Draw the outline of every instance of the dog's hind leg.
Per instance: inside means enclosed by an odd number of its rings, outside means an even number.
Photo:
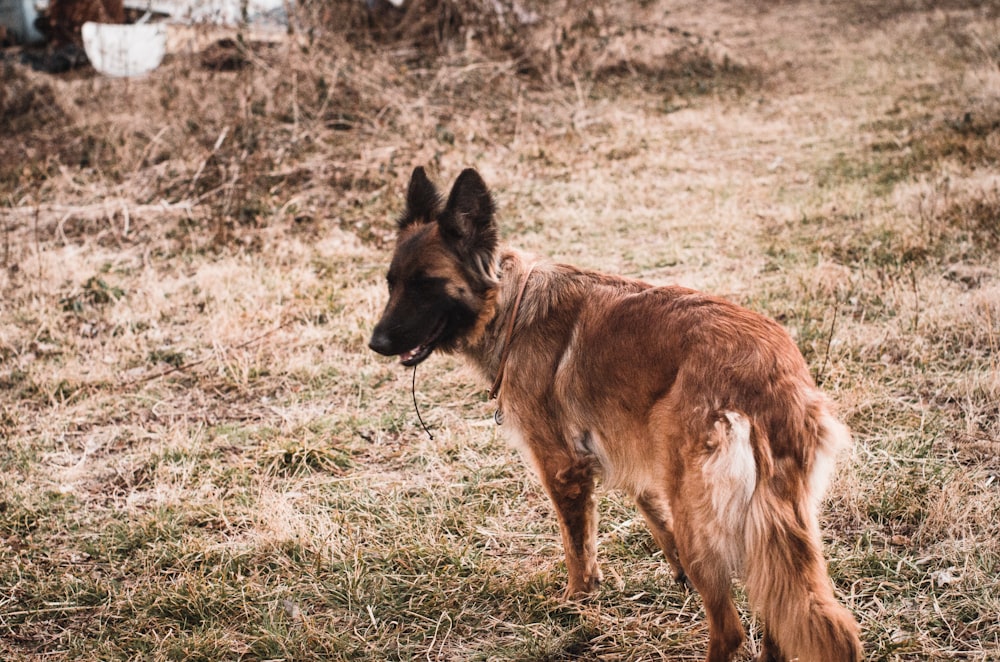
[[[596,538],[597,530],[597,511],[594,497],[595,481],[595,472],[592,460],[561,453],[552,453],[544,456],[540,453],[537,458],[540,476],[554,506],[559,520],[569,579],[564,598],[569,599],[578,598],[592,592],[599,584],[602,578],[597,562]]]
[[[709,644],[706,662],[729,662],[746,639],[731,594],[732,574],[728,563],[713,547],[709,539],[697,536],[686,513],[677,512],[676,517],[678,550],[689,580],[702,597],[709,626]]]
[[[729,662],[744,642],[745,635],[731,595],[734,572],[741,568],[743,553],[743,529],[747,504],[754,490],[756,471],[751,444],[749,419],[737,412],[725,411],[703,428],[704,423],[690,423],[687,429],[695,431],[686,441],[680,461],[684,464],[683,481],[679,481],[677,490],[670,495],[679,555],[689,579],[702,597],[709,625],[709,644],[706,662]]]
[[[653,537],[663,552],[665,558],[672,568],[675,580],[681,583],[686,581],[685,571],[680,561],[673,530],[672,518],[667,497],[656,493],[645,492],[635,497],[636,504],[645,519]]]

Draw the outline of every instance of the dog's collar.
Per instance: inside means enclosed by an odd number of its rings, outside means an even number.
[[[512,309],[507,328],[503,347],[496,376],[489,394],[489,399],[497,399],[503,381],[505,365],[508,358],[515,324],[521,301],[525,292],[528,281],[535,267],[536,263],[532,262],[527,271],[521,283]]]

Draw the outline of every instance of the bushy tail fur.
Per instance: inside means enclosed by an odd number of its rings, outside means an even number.
[[[810,475],[803,481],[802,476],[782,475],[780,463],[774,466],[774,473],[768,481],[759,483],[751,500],[745,533],[745,583],[751,606],[764,618],[766,635],[764,659],[810,662],[859,662],[862,656],[857,624],[851,613],[836,601],[821,549],[816,512],[833,468],[833,458],[840,449],[850,444],[850,437],[845,427],[824,411],[815,420],[816,443],[805,445],[816,449]]]

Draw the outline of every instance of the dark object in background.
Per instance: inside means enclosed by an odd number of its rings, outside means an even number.
[[[64,73],[74,69],[88,65],[89,61],[82,46],[72,43],[65,43],[51,48],[25,50],[20,53],[20,61],[35,70],[53,74]]]
[[[82,45],[81,28],[84,23],[90,21],[102,23],[120,24],[125,22],[125,14],[123,0],[50,0],[48,8],[36,21],[36,27],[44,34],[51,45],[57,48],[66,44]]]

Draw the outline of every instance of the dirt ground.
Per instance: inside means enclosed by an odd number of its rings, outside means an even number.
[[[366,17],[358,3],[306,4],[305,28],[286,41],[182,45],[146,79],[107,79],[86,68],[56,75],[33,71],[10,49],[0,63],[0,652],[8,660],[410,660],[696,660],[704,657],[708,629],[698,594],[676,584],[629,499],[602,492],[600,549],[606,581],[597,596],[577,604],[559,602],[566,575],[557,528],[547,499],[495,425],[481,378],[454,356],[434,356],[412,373],[366,350],[367,337],[386,299],[384,274],[409,172],[423,164],[443,188],[466,166],[476,167],[495,193],[504,241],[557,260],[718,293],[777,319],[787,327],[854,434],[856,447],[841,462],[821,515],[826,552],[838,596],[857,616],[869,660],[1000,660],[1000,353],[1000,6],[982,1],[651,2],[500,4],[503,16],[472,2],[414,2],[406,19]],[[753,659],[761,633],[737,584],[734,590],[750,637],[742,659]],[[418,424],[414,397],[433,439]]]

